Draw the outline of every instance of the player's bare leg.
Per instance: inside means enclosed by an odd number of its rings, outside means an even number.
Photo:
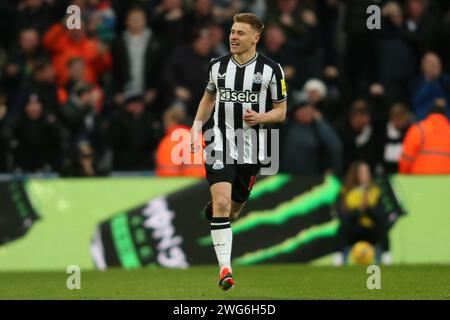
[[[233,222],[237,220],[246,202],[242,203],[232,201],[231,204],[230,221]],[[205,216],[208,221],[212,221],[211,220],[213,216],[213,207],[211,199],[206,206],[204,210]]]
[[[240,213],[245,205],[246,202],[241,203],[233,201],[232,201],[231,205],[230,220],[232,222],[237,220],[240,214]]]
[[[212,208],[211,231],[211,237],[220,268],[219,285],[223,290],[228,290],[234,286],[234,281],[232,275],[231,262],[232,232],[230,222],[231,200],[231,195],[232,185],[227,182],[219,182],[212,185],[210,189],[212,198]]]

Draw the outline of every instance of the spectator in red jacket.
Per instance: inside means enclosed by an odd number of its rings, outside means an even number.
[[[63,24],[54,24],[45,34],[43,40],[44,48],[49,51],[52,56],[52,60],[57,76],[57,81],[59,85],[65,85],[68,80],[68,72],[67,65],[70,60],[76,57],[81,58],[85,63],[85,81],[89,83],[98,83],[98,77],[111,68],[112,64],[112,58],[105,45],[99,41],[86,36],[85,31],[85,27],[83,24],[81,29],[68,30]]]

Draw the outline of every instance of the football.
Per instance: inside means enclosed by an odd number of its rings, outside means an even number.
[[[374,262],[375,253],[375,249],[374,248],[369,242],[364,241],[360,241],[356,243],[355,243],[352,248],[350,253],[351,261],[356,264],[361,265],[368,265]]]

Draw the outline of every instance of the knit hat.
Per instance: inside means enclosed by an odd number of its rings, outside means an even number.
[[[317,90],[321,97],[325,97],[327,94],[327,90],[326,86],[323,81],[322,81],[318,79],[311,79],[306,82],[303,88],[304,91]]]

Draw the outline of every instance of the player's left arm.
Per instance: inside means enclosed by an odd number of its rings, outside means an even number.
[[[269,87],[272,99],[272,110],[264,113],[259,113],[251,109],[247,109],[244,115],[244,120],[248,125],[253,126],[259,124],[276,123],[284,121],[286,117],[287,103],[287,94],[285,80],[283,71],[280,65],[277,65],[274,71]]]
[[[251,109],[246,109],[244,116],[244,120],[249,126],[253,126],[257,124],[275,123],[284,121],[286,116],[287,104],[286,100],[281,102],[273,102],[273,109],[265,113],[259,113]]]

